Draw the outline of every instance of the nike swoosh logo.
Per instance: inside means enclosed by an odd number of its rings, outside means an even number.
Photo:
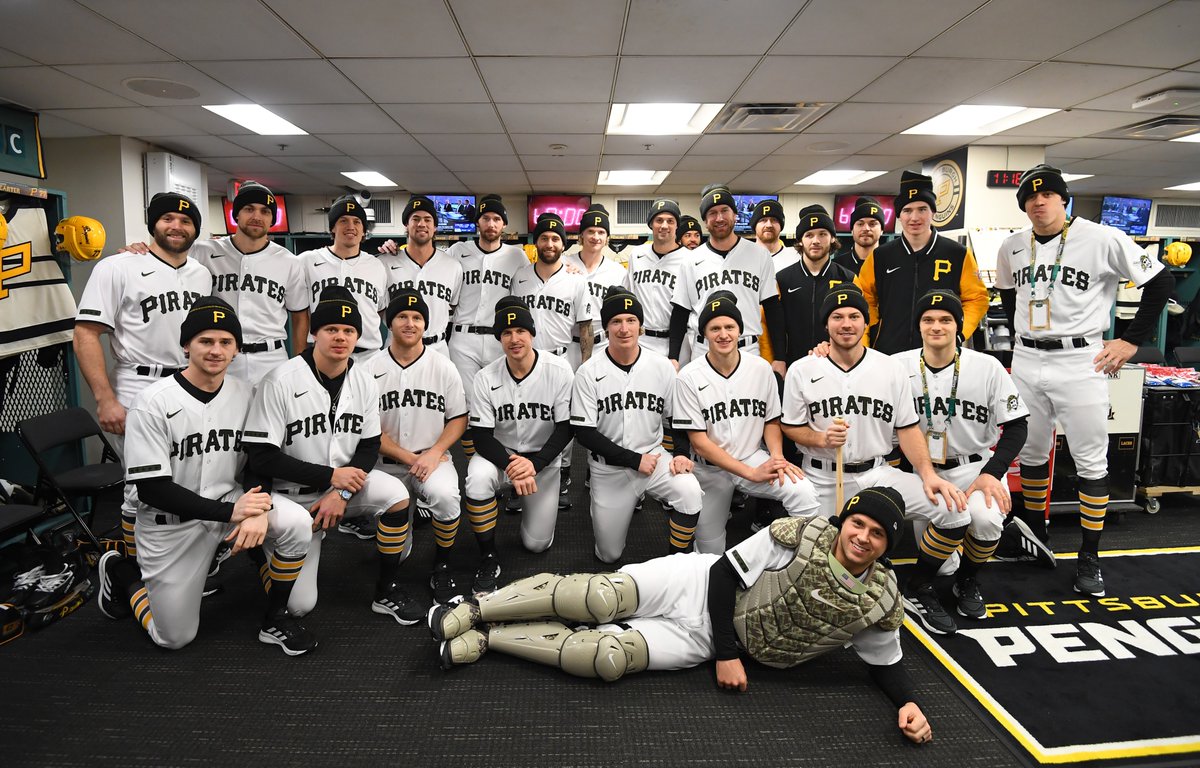
[[[314,261],[313,266],[321,266],[325,264],[325,262],[323,261]]]
[[[145,277],[154,274],[155,270],[152,270],[148,272],[142,272],[140,276]]]
[[[821,594],[819,588],[814,588],[810,594],[813,599],[832,608],[839,609],[840,611],[840,607],[826,599]]]
[[[306,391],[298,393],[294,393],[294,398],[298,398],[303,396],[307,394],[307,389]]]
[[[890,274],[900,269],[900,267],[895,267],[886,270],[885,274]]]
[[[787,292],[790,293],[800,290],[804,286],[800,286],[800,287],[793,288],[789,288]]]
[[[182,410],[183,409],[180,409],[166,415],[166,418],[170,419],[179,414]]]
[[[695,261],[694,266],[699,266],[703,264],[704,262],[702,259],[701,261],[696,262]]]
[[[401,269],[402,267],[397,265],[393,265],[389,267],[391,268],[389,269],[394,270]]]
[[[699,386],[698,391],[702,391],[710,386],[711,385],[707,384],[703,386]]]
[[[1023,252],[1024,248],[1020,249],[1017,249],[1013,251],[1012,250],[1012,255],[1016,255]]]
[[[491,387],[491,391],[495,391],[501,388],[504,385],[496,385],[498,386]]]
[[[386,376],[386,373],[382,373],[384,374],[377,374],[373,377],[376,379],[382,378],[382,377]]]
[[[598,382],[602,380],[608,376],[606,375],[603,376],[594,378],[597,383]]]
[[[814,378],[810,378],[810,383],[815,383],[823,379],[825,377],[818,377]]]

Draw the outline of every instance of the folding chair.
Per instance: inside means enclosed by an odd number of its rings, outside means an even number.
[[[1131,363],[1141,363],[1159,365],[1165,365],[1166,361],[1164,353],[1155,346],[1140,346],[1128,362]]]
[[[1200,368],[1200,347],[1182,346],[1178,346],[1174,348],[1174,355],[1180,367],[1185,367]]]
[[[25,420],[16,425],[19,438],[39,467],[37,494],[40,498],[45,490],[61,501],[80,526],[84,533],[99,552],[102,548],[96,536],[71,501],[72,497],[90,496],[93,521],[99,497],[106,492],[120,490],[124,482],[124,469],[116,453],[91,414],[83,408],[73,407]],[[100,462],[63,470],[52,467],[54,449],[66,446],[91,437],[98,437],[104,446]]]

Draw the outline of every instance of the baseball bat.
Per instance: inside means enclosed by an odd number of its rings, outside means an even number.
[[[844,502],[844,464],[843,445],[838,445],[836,452],[836,515],[841,515]],[[835,417],[834,422],[837,424],[843,424],[845,420],[840,417]]]

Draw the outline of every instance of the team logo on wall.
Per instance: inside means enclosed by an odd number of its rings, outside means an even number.
[[[936,197],[937,210],[933,217],[933,225],[940,229],[948,227],[958,214],[964,200],[965,179],[963,169],[952,159],[947,158],[936,162],[930,175],[933,179],[933,186]]]

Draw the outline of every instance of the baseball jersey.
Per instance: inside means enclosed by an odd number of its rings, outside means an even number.
[[[186,363],[179,341],[180,327],[193,303],[211,290],[211,275],[206,268],[190,258],[177,269],[151,253],[141,254],[126,252],[106,257],[96,264],[80,298],[76,320],[102,324],[112,329],[111,348],[115,360],[126,365],[158,365],[170,368],[183,368]]]
[[[348,465],[361,439],[375,437],[381,434],[378,391],[366,365],[351,364],[347,371],[336,403],[331,402],[330,394],[317,379],[306,357],[302,355],[292,358],[267,374],[259,383],[246,423],[243,439],[249,443],[260,443],[278,446],[285,455],[313,464],[337,468]],[[299,487],[298,483],[280,478],[275,481],[275,490],[292,490]]]
[[[512,280],[516,272],[530,263],[523,250],[519,246],[504,244],[491,253],[482,251],[477,240],[455,242],[448,250],[448,254],[459,261],[463,271],[462,285],[455,317],[456,323],[488,327],[493,326],[495,303],[512,293]]]
[[[781,406],[777,382],[769,363],[759,356],[741,354],[739,364],[727,378],[715,370],[706,355],[694,360],[680,371],[675,386],[672,426],[677,429],[706,432],[710,439],[737,460],[744,460],[763,446],[763,429],[767,422],[780,418]]]
[[[245,462],[241,444],[244,426],[251,399],[251,385],[233,377],[225,377],[221,387],[211,401],[204,403],[184,389],[174,375],[154,382],[137,396],[127,415],[125,448],[126,480],[131,483],[154,478],[169,478],[179,485],[207,499],[220,499],[238,487],[237,478]],[[154,509],[138,500],[138,512]]]
[[[229,303],[237,313],[245,342],[252,343],[287,338],[290,312],[308,311],[304,266],[298,257],[280,245],[270,242],[259,251],[243,254],[234,243],[232,237],[197,241],[188,255],[207,268],[212,275],[212,292]]]
[[[771,256],[776,274],[785,269],[801,261],[801,254],[794,248],[790,248],[785,246],[776,253]]]
[[[654,252],[652,241],[625,250],[629,254],[628,269],[624,276],[623,286],[632,292],[642,304],[644,315],[644,327],[649,330],[668,333],[672,308],[672,300],[684,260],[693,253],[680,245],[662,257]]]
[[[893,359],[873,349],[864,349],[864,357],[847,372],[827,357],[807,356],[790,365],[785,380],[782,423],[789,426],[809,426],[821,432],[833,425],[834,418],[841,417],[850,425],[842,455],[846,463],[858,463],[886,456],[892,449],[895,430],[918,423],[906,373]],[[835,460],[838,449],[804,446],[804,452],[814,457]]]
[[[40,207],[10,211],[7,238],[0,245],[0,329],[0,358],[43,347],[71,341],[77,308],[73,295],[60,267],[51,245],[45,212]]]
[[[949,457],[988,453],[1000,437],[1000,425],[1028,415],[1028,411],[1020,397],[1013,380],[996,358],[965,348],[960,350],[958,385],[954,388],[955,369],[953,364],[936,371],[926,366],[923,386],[920,368],[922,349],[910,350],[891,356],[907,376],[915,411],[924,429],[945,432]],[[928,399],[925,394],[925,384],[928,388]]]
[[[507,366],[507,358],[503,357],[485,366],[475,379],[470,412],[470,426],[477,428],[492,428],[496,438],[506,449],[520,454],[541,449],[552,434],[556,422],[569,421],[573,374],[566,361],[552,354],[539,353],[532,369],[522,380],[515,380]]]
[[[433,255],[422,265],[418,265],[404,249],[395,254],[378,256],[379,261],[386,267],[388,304],[400,288],[412,288],[417,290],[425,300],[429,311],[426,333],[427,343],[436,343],[432,338],[443,342],[448,336],[448,327],[460,298],[463,282],[463,266],[443,249],[435,248]]]
[[[343,286],[355,296],[362,318],[362,331],[355,349],[378,350],[382,345],[381,322],[378,314],[387,307],[387,270],[375,255],[360,251],[358,255],[342,260],[327,247],[308,251],[298,255],[305,267],[305,281],[308,287],[308,303],[310,312],[316,308],[321,291],[330,284]]]
[[[643,348],[628,371],[614,362],[607,352],[595,355],[581,365],[575,376],[571,399],[571,421],[573,426],[598,428],[599,433],[619,446],[640,454],[648,453],[661,444],[663,436],[663,419],[671,417],[676,373],[672,364],[663,356]]]
[[[689,309],[693,316],[698,316],[704,302],[715,290],[729,290],[735,297],[743,319],[743,337],[761,335],[763,330],[759,304],[775,293],[775,270],[771,255],[762,246],[745,239],[740,239],[725,257],[712,249],[710,241],[687,253],[683,262],[679,280],[672,297],[673,304]],[[705,346],[704,340],[696,340]]]
[[[601,258],[594,271],[589,272],[578,254],[563,257],[563,262],[576,266],[584,275],[588,283],[588,288],[592,304],[592,317],[598,319],[600,308],[605,294],[609,287],[618,287],[623,286],[627,275],[627,269],[619,262]]]
[[[536,330],[534,341],[536,349],[554,350],[571,345],[575,327],[581,321],[594,320],[587,279],[581,274],[569,274],[564,263],[544,282],[536,272],[534,264],[527,264],[513,277],[513,295],[521,298],[529,307],[533,316]]]
[[[1072,218],[1069,223],[1060,270],[1051,293],[1050,288],[1060,241],[1057,236],[1044,245],[1032,239],[1032,229],[1025,229],[1006,238],[998,251],[996,285],[998,289],[1016,289],[1015,331],[1018,336],[1048,339],[1079,337],[1098,339],[1110,326],[1110,313],[1117,285],[1126,279],[1141,287],[1162,270],[1164,265],[1140,248],[1131,238],[1113,227],[1098,224],[1082,218]],[[1050,294],[1050,330],[1030,330],[1030,299],[1043,299]],[[1035,262],[1031,272],[1030,247],[1034,248]]]
[[[419,453],[431,447],[442,433],[448,421],[466,415],[467,407],[463,384],[456,368],[445,356],[427,350],[406,367],[400,365],[386,348],[363,363],[374,381],[379,400],[379,415],[382,431],[407,450]]]

